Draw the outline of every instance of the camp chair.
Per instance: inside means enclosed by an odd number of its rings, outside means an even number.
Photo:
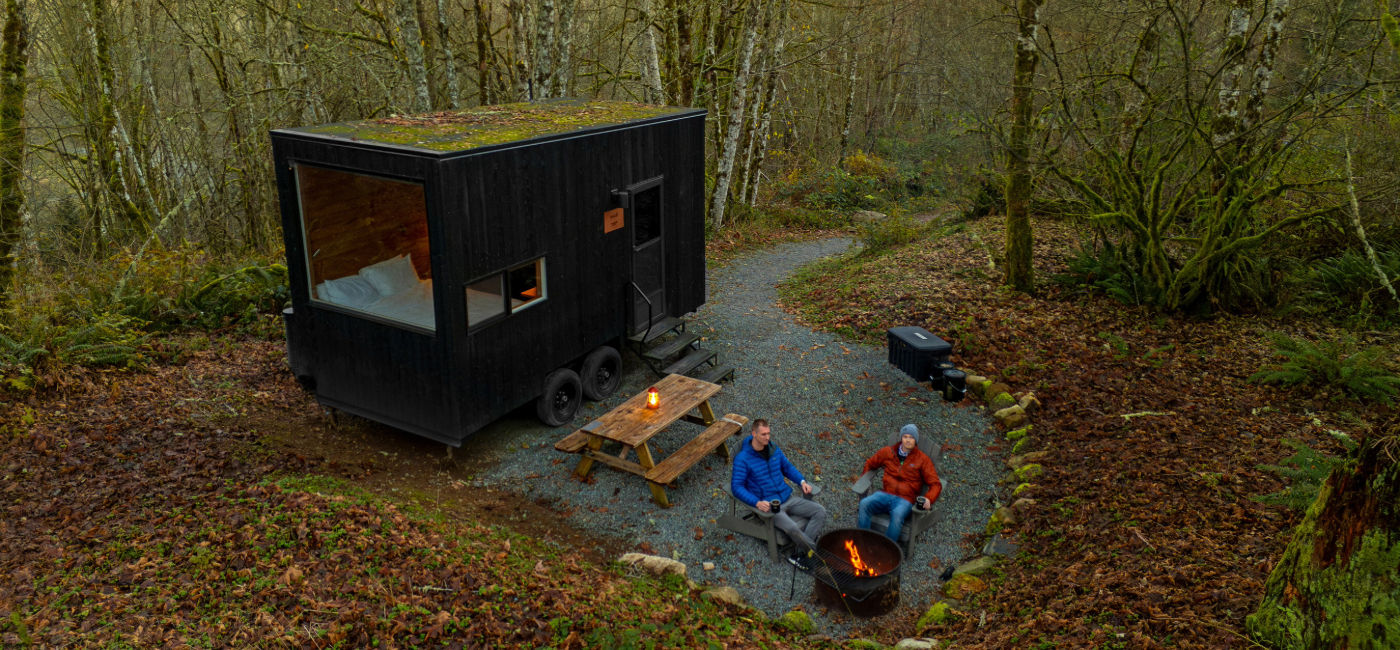
[[[932,527],[941,517],[941,512],[936,503],[933,509],[923,510],[915,506],[911,511],[908,519],[901,532],[899,543],[903,548],[906,558],[911,557],[914,541],[918,535]],[[880,485],[873,479],[881,470],[866,471],[851,487],[861,500],[880,489]],[[934,441],[932,436],[925,433],[919,437],[918,447],[932,460],[936,469],[941,457],[941,444]],[[873,530],[883,533],[889,527],[889,512],[872,515],[871,524]],[[900,442],[901,435],[897,433],[887,442],[887,446]],[[940,475],[939,481],[943,490],[947,489],[947,480]],[[923,494],[930,486],[922,485],[917,494]]]
[[[717,522],[720,527],[738,533],[757,538],[766,542],[771,560],[777,560],[780,556],[780,551],[790,546],[792,542],[786,534],[774,525],[774,513],[761,511],[735,497],[732,492],[733,462],[729,479],[724,484],[724,489],[730,497],[729,513],[720,517]],[[820,493],[821,486],[809,480],[813,493],[804,497],[810,499]],[[738,449],[730,455],[731,459],[737,457]],[[800,485],[791,487],[801,493]],[[737,444],[743,444],[742,438]]]

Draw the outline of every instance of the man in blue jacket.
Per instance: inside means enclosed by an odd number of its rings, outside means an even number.
[[[798,550],[788,561],[803,570],[811,570],[814,562],[815,540],[819,535],[826,519],[826,511],[822,505],[802,496],[812,492],[812,487],[778,447],[771,442],[771,430],[765,419],[754,419],[750,436],[745,439],[735,457],[731,489],[737,498],[763,512],[773,512],[771,501],[780,501],[781,505],[774,517],[774,524],[791,539],[800,543]],[[803,495],[795,494],[784,478],[801,486]]]

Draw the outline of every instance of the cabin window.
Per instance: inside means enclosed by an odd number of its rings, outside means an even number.
[[[469,284],[466,289],[468,321],[469,326],[480,324],[505,313],[505,304],[503,288],[503,274],[497,273]]]
[[[425,196],[423,184],[299,164],[295,168],[311,297],[314,303],[327,304],[394,322],[434,330],[435,320]]]
[[[544,271],[544,259],[542,258],[515,268],[509,271],[508,276],[511,298],[511,311],[516,312],[542,301],[546,298],[546,287]]]

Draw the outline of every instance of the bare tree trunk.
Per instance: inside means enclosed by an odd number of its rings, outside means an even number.
[[[732,171],[737,151],[740,133],[744,122],[744,116],[750,82],[752,56],[758,28],[758,17],[760,0],[751,0],[744,22],[743,37],[739,50],[738,66],[731,91],[728,112],[729,124],[719,153],[714,191],[711,202],[710,221],[715,229],[722,228],[728,203]]]
[[[555,76],[554,63],[556,27],[556,20],[554,0],[539,0],[536,16],[536,36],[534,46],[535,59],[534,74],[534,99],[546,99],[556,95],[552,86]]]
[[[402,50],[409,79],[415,89],[414,100],[408,109],[413,113],[425,113],[431,110],[431,96],[424,58],[423,40],[414,8],[408,5],[415,0],[396,0],[394,4],[395,17],[400,36],[399,40]]]
[[[1017,290],[1029,293],[1035,288],[1032,262],[1032,231],[1029,219],[1029,205],[1032,188],[1032,178],[1029,158],[1033,115],[1034,76],[1038,61],[1037,38],[1040,10],[1046,0],[1018,0],[1018,33],[1016,43],[1013,88],[1012,117],[1013,121],[1008,147],[1007,226],[1006,255],[1006,283]]]
[[[450,43],[448,27],[443,0],[436,0],[437,15],[436,20],[436,27],[439,47],[441,50],[444,62],[445,101],[448,108],[455,109],[460,108],[460,86],[455,65],[455,56]]]
[[[492,93],[493,83],[491,77],[491,54],[494,50],[494,46],[490,44],[491,34],[491,23],[489,9],[484,0],[474,0],[475,21],[476,29],[476,45],[478,80],[478,104],[485,105],[493,103],[494,98]]]
[[[103,189],[107,194],[115,216],[119,217],[117,226],[144,232],[146,221],[126,187],[124,164],[120,157],[117,144],[117,118],[114,102],[115,75],[111,60],[111,49],[107,30],[109,26],[106,0],[92,0],[89,4],[89,39],[97,69],[98,92],[96,129],[89,131],[90,155],[95,158]],[[101,229],[100,216],[95,226]]]
[[[522,101],[534,98],[531,88],[527,23],[528,14],[525,0],[509,0],[507,5],[512,27],[512,44],[514,91],[514,101]]]
[[[653,0],[639,0],[639,22],[641,26],[641,34],[640,41],[642,49],[641,56],[642,69],[641,73],[644,91],[643,101],[648,104],[665,104],[665,99],[660,74],[660,65],[657,45],[652,25],[653,21]]]
[[[568,96],[572,94],[573,88],[572,57],[573,43],[575,38],[574,29],[574,22],[577,0],[559,0],[559,34],[556,40],[558,45],[557,62],[552,86],[558,96]]]
[[[1356,196],[1352,163],[1352,150],[1348,142],[1345,158],[1348,194],[1352,224],[1365,251],[1368,259],[1381,284],[1391,296],[1393,300],[1400,304],[1400,297],[1392,284],[1375,251],[1371,245],[1363,227],[1358,200]]]
[[[696,78],[696,69],[694,57],[689,12],[678,4],[674,4],[673,11],[677,41],[677,75],[679,84],[677,103],[686,106],[693,106],[695,102]]]
[[[21,212],[25,201],[22,186],[25,152],[25,134],[22,128],[27,88],[26,81],[26,69],[28,53],[28,28],[24,4],[19,0],[7,0],[5,22],[3,28],[3,43],[0,47],[0,312],[7,311],[16,262],[16,248],[19,242],[21,230]]]
[[[776,33],[772,36],[774,40],[765,77],[764,92],[762,100],[762,113],[757,130],[756,145],[754,149],[754,159],[751,170],[747,196],[742,198],[749,207],[756,205],[763,164],[765,160],[771,131],[771,121],[784,48],[789,6],[789,0],[778,0],[780,6],[778,14]]]
[[[847,74],[848,90],[842,114],[841,127],[837,165],[844,169],[849,147],[849,139],[851,123],[853,114],[857,73],[856,58],[852,50],[852,46],[849,42],[844,52],[845,60],[844,62]]]

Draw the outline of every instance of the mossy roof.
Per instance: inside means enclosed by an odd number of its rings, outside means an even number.
[[[295,132],[331,136],[342,139],[405,146],[440,152],[460,152],[508,143],[667,116],[695,110],[686,108],[651,105],[611,100],[554,100],[542,102],[532,102],[485,106],[413,116],[394,116],[376,119],[336,123],[291,129]]]

